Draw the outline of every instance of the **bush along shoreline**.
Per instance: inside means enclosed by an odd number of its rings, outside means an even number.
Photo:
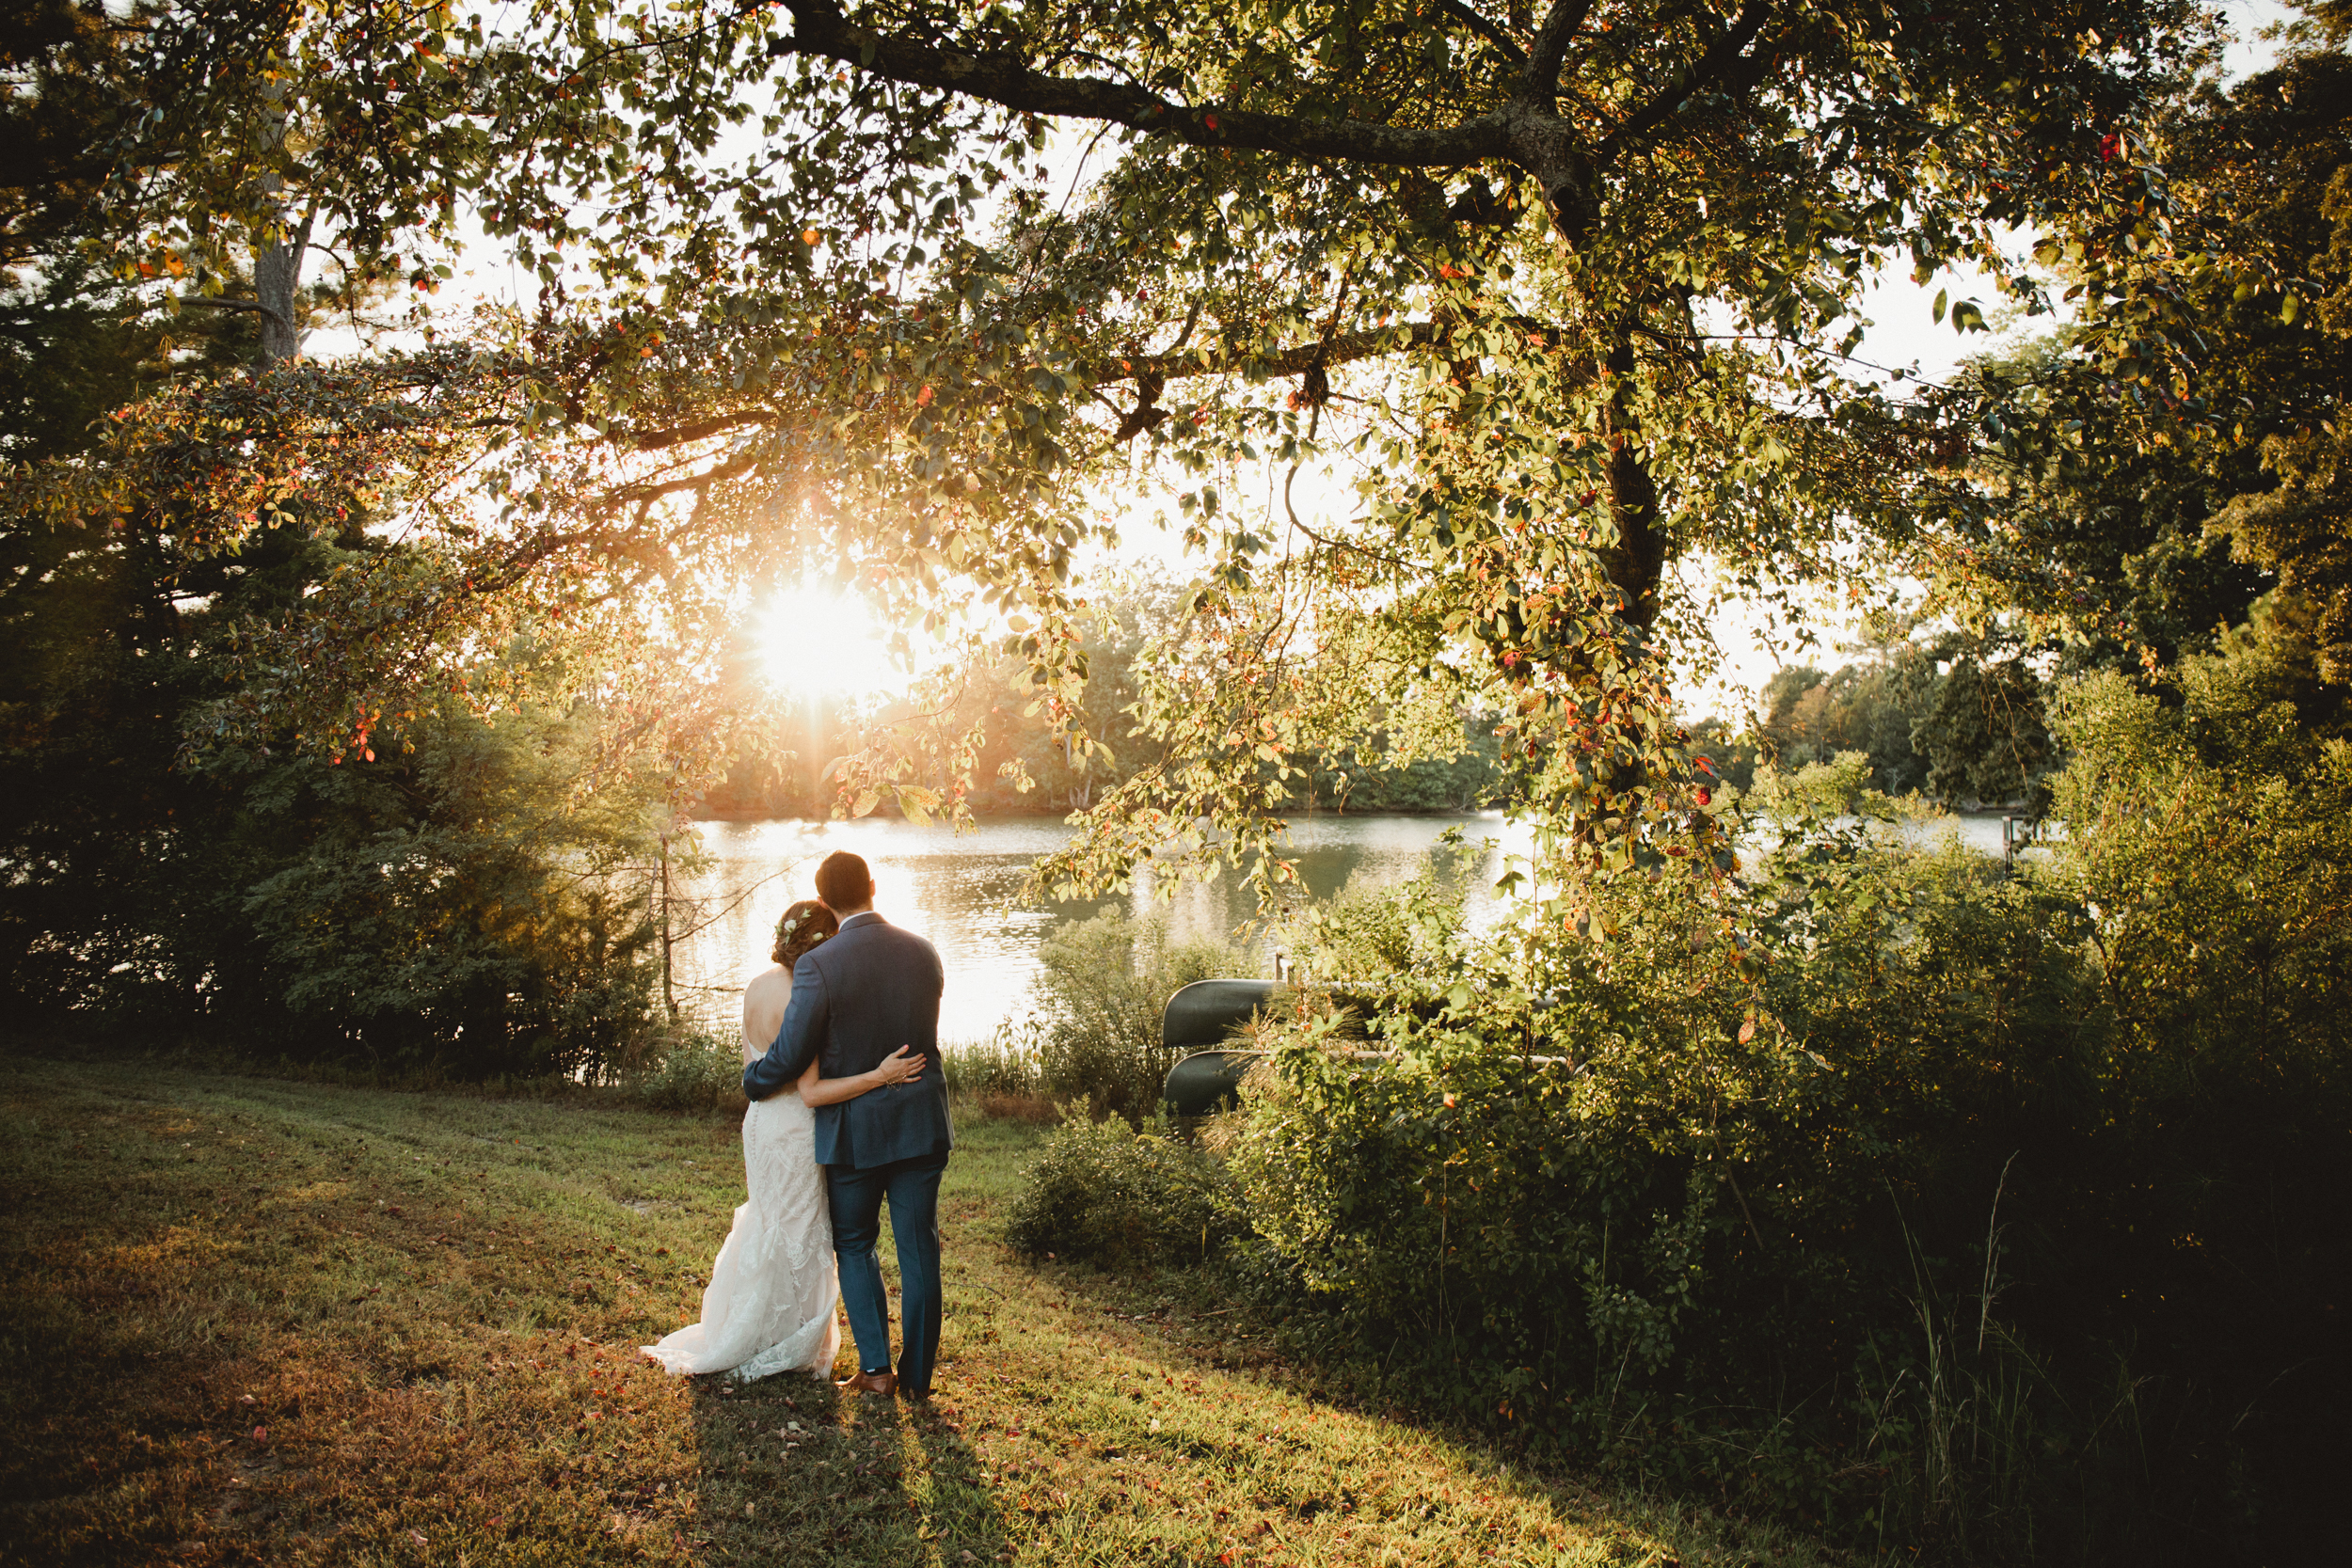
[[[1048,1142],[1009,1234],[1031,1251],[1179,1264],[1216,1258],[1340,1386],[1505,1436],[1536,1456],[1676,1488],[1867,1551],[1957,1562],[2261,1562],[2315,1560],[2333,1528],[2320,1513],[2347,1463],[2340,1414],[2352,1397],[2339,1311],[2352,1271],[2342,1205],[2352,1185],[2343,997],[2351,975],[2352,749],[2279,726],[2259,650],[2238,649],[2189,667],[2184,702],[2166,705],[2112,678],[2070,688],[2052,715],[2074,759],[2055,785],[2074,837],[2049,863],[2009,873],[1952,846],[1920,850],[1877,831],[1862,756],[1765,778],[1742,807],[1774,848],[1730,884],[1666,871],[1605,878],[1580,917],[1607,939],[1565,949],[1497,932],[1472,942],[1426,886],[1343,901],[1302,933],[1312,973],[1385,990],[1368,1022],[1310,992],[1262,1037],[1274,1051],[1240,1114],[1194,1149],[1123,1127],[1070,1127]]]

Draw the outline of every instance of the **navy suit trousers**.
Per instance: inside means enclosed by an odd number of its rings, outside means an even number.
[[[948,1155],[944,1151],[862,1169],[837,1164],[827,1167],[830,1208],[841,1297],[851,1327],[863,1373],[892,1370],[887,1301],[877,1255],[882,1202],[888,1201],[900,1275],[901,1348],[896,1370],[901,1393],[919,1398],[930,1393],[941,1329],[943,1300],[937,1213],[938,1191]]]

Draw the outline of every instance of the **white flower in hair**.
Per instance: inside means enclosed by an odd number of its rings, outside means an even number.
[[[787,941],[792,938],[796,931],[808,917],[802,915],[787,915],[780,925],[778,935],[780,941]],[[819,932],[814,937],[818,942],[827,939],[831,933]]]

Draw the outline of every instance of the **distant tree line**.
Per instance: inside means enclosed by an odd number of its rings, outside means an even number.
[[[2030,805],[2059,761],[2047,728],[2043,682],[2017,653],[1990,654],[1955,635],[1931,641],[1884,643],[1827,673],[1811,664],[1785,667],[1763,689],[1756,736],[1759,754],[1788,770],[1852,752],[1867,754],[1872,786],[1890,794],[1917,793],[1951,807]]]

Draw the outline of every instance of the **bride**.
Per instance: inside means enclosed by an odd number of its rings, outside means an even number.
[[[818,1377],[829,1376],[840,1340],[835,1317],[837,1289],[824,1173],[814,1158],[812,1107],[853,1099],[881,1086],[918,1078],[927,1059],[903,1049],[872,1071],[845,1079],[821,1079],[814,1063],[794,1088],[748,1106],[742,1131],[749,1201],[738,1208],[703,1297],[701,1320],[640,1349],[675,1375],[728,1371],[746,1382],[799,1367]],[[753,978],[745,991],[742,1046],[746,1066],[765,1053],[779,1031],[792,988],[792,970],[799,958],[838,931],[838,920],[824,904],[808,899],[791,905],[779,923],[772,956],[777,966]]]

